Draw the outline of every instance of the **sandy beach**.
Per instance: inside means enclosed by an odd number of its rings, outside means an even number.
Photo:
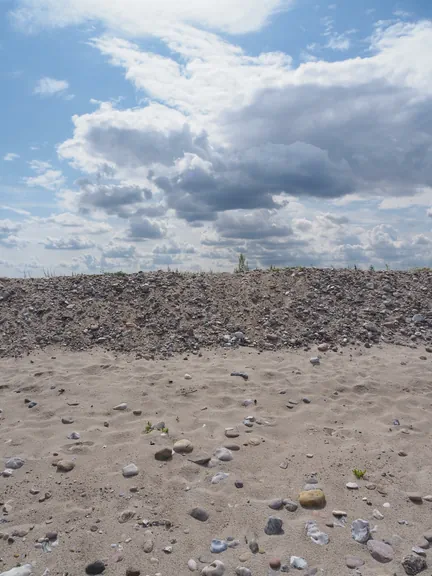
[[[401,562],[414,546],[429,546],[422,536],[432,528],[430,425],[432,406],[431,354],[417,348],[383,345],[368,349],[354,345],[337,352],[299,351],[213,350],[151,361],[100,350],[74,352],[51,348],[20,358],[1,359],[0,409],[1,455],[5,469],[9,459],[22,458],[23,466],[0,478],[2,511],[1,572],[20,564],[32,563],[34,574],[84,574],[86,566],[98,560],[104,562],[106,574],[187,575],[195,566],[197,574],[216,560],[223,562],[226,575],[234,575],[238,567],[248,568],[253,576],[287,571],[293,555],[308,562],[303,574],[346,575],[354,572],[347,567],[347,555],[357,559],[362,576],[406,574]],[[369,520],[373,539],[388,543],[395,557],[385,564],[373,558],[367,545],[353,540],[350,524],[357,519]],[[299,506],[299,494],[306,488],[323,489],[327,505],[317,511]],[[154,457],[163,448],[172,449],[178,440],[190,440],[192,452],[175,453],[165,462]],[[305,524],[311,519],[330,540],[326,545],[316,544],[306,533]],[[264,532],[270,516],[282,519],[283,534],[269,535]],[[211,553],[211,540],[222,539],[229,547],[221,553]],[[126,479],[121,470],[130,463],[136,465],[139,474]],[[199,521],[189,514],[196,507],[209,514],[207,521]],[[74,468],[62,473],[56,465],[59,461]],[[228,474],[218,484],[211,481],[220,471]],[[230,454],[228,461],[219,461],[214,454]],[[233,371],[246,372],[248,379],[230,375]],[[362,479],[355,478],[353,470],[367,471]],[[319,354],[320,364],[314,366],[309,359]],[[163,422],[165,430],[149,429]],[[347,483],[357,483],[358,489],[347,489]],[[260,550],[251,552],[254,538]],[[125,410],[113,409],[124,402]]]

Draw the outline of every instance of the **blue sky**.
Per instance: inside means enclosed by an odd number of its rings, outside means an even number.
[[[124,0],[121,12],[115,0],[0,0],[0,127],[0,275],[13,276],[125,270],[130,271],[170,267],[188,270],[232,270],[241,250],[253,266],[286,265],[346,266],[352,265],[400,268],[432,265],[432,5],[425,0],[371,2],[288,0],[158,0]]]

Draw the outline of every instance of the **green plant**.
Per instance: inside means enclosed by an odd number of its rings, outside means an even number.
[[[355,475],[357,479],[361,479],[364,478],[365,474],[366,474],[366,470],[361,470],[356,468],[356,469],[353,470],[353,474]]]
[[[145,433],[147,434],[151,432],[153,428],[152,424],[149,420],[145,428]]]
[[[369,270],[372,272],[376,271],[375,270],[374,266],[372,265],[370,265]]]
[[[164,427],[163,429],[162,427],[162,433],[168,434],[169,432],[169,431],[168,427]]]
[[[386,269],[386,271],[389,271],[390,270],[390,266],[387,262],[385,265]]]
[[[249,271],[249,268],[246,258],[244,254],[240,253],[237,267],[235,270],[236,273],[244,273],[248,271]]]

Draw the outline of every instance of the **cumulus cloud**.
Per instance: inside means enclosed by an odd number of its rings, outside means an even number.
[[[59,80],[54,78],[48,77],[41,77],[37,83],[34,89],[34,93],[44,97],[56,95],[63,94],[67,91],[69,87],[69,83],[64,80]]]
[[[52,250],[80,250],[87,249],[95,247],[95,243],[87,238],[80,236],[72,236],[65,238],[66,237],[58,238],[47,237],[43,244],[45,249]]]
[[[0,220],[0,245],[6,248],[24,248],[28,242],[18,237],[17,234],[22,228],[22,224],[17,222],[12,221],[8,219],[3,219],[5,220]]]
[[[145,217],[136,216],[129,219],[129,226],[126,237],[133,239],[136,241],[142,241],[150,239],[158,239],[164,237],[166,232],[162,225]]]
[[[65,228],[77,229],[80,233],[87,234],[103,234],[111,231],[112,227],[108,223],[89,220],[72,213],[62,213],[54,215],[47,218],[42,218],[38,221],[43,224],[51,224]]]
[[[15,160],[20,158],[20,155],[15,153],[9,152],[11,153],[7,153],[3,158],[4,161],[11,162]]]
[[[61,171],[53,169],[50,163],[48,162],[34,160],[29,162],[30,167],[36,174],[36,176],[24,177],[23,182],[30,187],[40,187],[48,190],[55,191],[62,187],[66,181]]]

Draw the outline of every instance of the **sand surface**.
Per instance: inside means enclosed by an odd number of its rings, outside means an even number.
[[[67,352],[52,349],[19,359],[0,359],[0,428],[2,464],[9,457],[21,457],[26,463],[8,478],[0,477],[1,523],[1,572],[21,563],[31,562],[37,576],[49,568],[51,574],[84,574],[87,563],[100,559],[106,563],[105,574],[124,575],[130,566],[139,569],[142,575],[189,575],[188,559],[195,559],[199,570],[215,559],[222,560],[230,576],[239,565],[250,568],[254,576],[267,575],[272,556],[287,564],[291,555],[302,556],[318,573],[333,576],[354,573],[345,566],[345,555],[355,555],[364,560],[361,575],[405,574],[400,561],[432,526],[432,502],[412,503],[406,493],[432,494],[431,469],[432,355],[408,348],[385,346],[322,354],[321,365],[313,367],[308,359],[318,352],[259,352],[249,349],[206,351],[201,355],[178,356],[165,360],[152,361],[106,352]],[[351,537],[350,523],[360,517],[378,526],[374,538],[392,541],[395,558],[390,564],[380,564],[371,557],[365,545],[356,543]],[[327,506],[322,510],[272,511],[267,504],[274,498],[297,499],[309,477],[315,477],[326,494]],[[231,462],[220,462],[214,467],[204,467],[188,461],[198,455],[212,456],[218,447],[235,443],[239,446]],[[183,438],[190,440],[195,448],[190,455],[174,454],[171,462],[156,462],[154,452]],[[305,523],[312,518],[331,538],[325,547],[314,543],[305,535]],[[238,539],[239,545],[218,555],[210,553],[211,538]],[[285,535],[267,536],[263,529],[270,515],[282,518]],[[347,527],[326,527],[334,509],[347,511]],[[34,546],[48,532],[58,532],[58,542],[49,552]],[[73,460],[76,468],[67,473],[58,473],[53,465],[59,458]],[[199,522],[187,514],[191,508],[199,506],[209,512],[208,522]],[[244,537],[255,532],[261,549],[259,554],[251,554]],[[145,433],[146,424],[161,421],[170,429],[167,436],[157,431]],[[127,479],[122,476],[122,467],[132,462],[140,468],[138,476]],[[220,470],[230,474],[222,483],[213,486],[209,480]],[[143,542],[151,537],[145,531],[151,529],[154,548],[149,554],[143,551]],[[225,427],[239,427],[240,435],[235,439],[225,438]],[[367,479],[357,481],[352,472],[353,468],[367,469]],[[125,523],[119,523],[119,515],[129,509],[135,516]],[[229,375],[234,369],[248,372],[249,381]],[[257,419],[251,429],[241,423],[249,414]],[[113,406],[126,401],[127,411],[114,411]],[[358,482],[359,490],[347,490],[346,482]],[[385,516],[383,520],[372,519],[375,508]],[[12,536],[20,528],[30,532],[24,537]],[[165,525],[143,527],[143,519]],[[67,439],[74,430],[80,434],[80,440]],[[241,406],[245,399],[256,400],[256,405]],[[62,418],[73,418],[73,424],[62,424]],[[379,489],[367,490],[367,483],[375,483]],[[25,399],[37,402],[30,410]],[[244,488],[234,487],[240,479]],[[171,545],[171,554],[162,550]],[[138,417],[132,410],[143,410]]]

